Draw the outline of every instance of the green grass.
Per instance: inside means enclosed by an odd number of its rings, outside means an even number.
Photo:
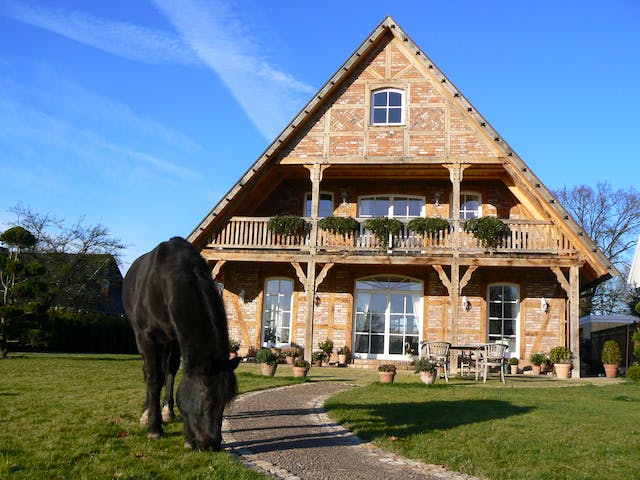
[[[458,379],[449,385],[428,386],[408,381],[389,385],[373,384],[336,395],[326,402],[330,415],[362,437],[372,441],[381,447],[407,457],[445,466],[450,469],[492,479],[565,479],[569,480],[614,478],[618,480],[638,478],[637,453],[640,447],[640,388],[637,384],[605,382],[563,382],[519,376],[509,380],[506,388],[494,380],[485,386]]]
[[[177,421],[165,427],[166,438],[148,441],[145,428],[138,425],[144,399],[144,389],[141,360],[136,356],[112,355],[28,355],[0,361],[0,479],[92,479],[243,479],[260,479],[265,478],[241,465],[225,452],[194,452],[183,449],[182,425]],[[296,383],[293,378],[284,376],[290,371],[285,369],[275,378],[259,376],[257,366],[242,365],[238,370],[239,387],[242,392]]]
[[[487,478],[540,479],[638,479],[636,461],[640,443],[640,386],[598,379],[582,382],[520,376],[510,378],[506,387],[493,378],[486,385],[466,379],[452,379],[449,385],[424,386],[411,372],[399,371],[394,385],[379,385],[377,371],[339,368],[311,368],[310,381],[345,382],[362,386],[329,399],[330,414],[367,439],[403,455]],[[67,479],[265,479],[238,463],[226,452],[194,452],[183,449],[182,426],[178,421],[165,426],[166,438],[148,441],[145,429],[137,425],[144,398],[141,360],[136,356],[114,355],[39,355],[29,354],[0,361],[0,479],[50,480]],[[288,366],[281,365],[275,378],[263,377],[257,364],[242,364],[237,371],[240,393],[296,383]]]

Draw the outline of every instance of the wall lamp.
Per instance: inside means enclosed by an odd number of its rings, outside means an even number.
[[[461,305],[464,311],[470,311],[472,306],[471,307],[471,303],[467,297],[468,296],[462,296],[461,299]]]
[[[540,302],[540,308],[541,312],[546,313],[549,311],[550,305],[547,300],[543,297],[541,297]]]
[[[438,192],[434,194],[434,203],[436,207],[440,207],[441,196],[442,195]]]
[[[246,295],[245,289],[241,289],[238,294],[239,299],[244,303],[245,301],[245,293]]]

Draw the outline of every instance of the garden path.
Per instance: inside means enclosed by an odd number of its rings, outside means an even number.
[[[243,463],[270,476],[288,480],[333,480],[346,477],[350,480],[420,480],[448,479],[453,480],[478,480],[472,476],[447,470],[440,465],[431,465],[406,459],[382,450],[362,440],[330,419],[323,410],[324,399],[335,393],[353,387],[345,384],[328,382],[309,382],[301,384],[245,394],[237,398],[226,412],[223,430],[224,447],[238,456]]]

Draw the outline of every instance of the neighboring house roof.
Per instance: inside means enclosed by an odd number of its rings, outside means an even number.
[[[640,288],[640,235],[639,235],[633,260],[629,274],[628,279],[628,284],[636,288]]]
[[[536,199],[536,204],[550,214],[559,225],[564,223],[575,236],[575,242],[581,246],[580,250],[592,272],[593,283],[599,283],[619,273],[606,257],[571,216],[559,203],[557,199],[488,122],[439,69],[435,64],[411,39],[397,24],[391,17],[386,17],[328,81],[288,125],[234,186],[229,190],[192,232],[188,238],[191,243],[203,247],[216,219],[234,200],[243,187],[277,160],[278,155],[286,150],[301,129],[332,97],[350,77],[363,59],[391,35],[403,43],[433,76],[438,79],[443,90],[447,92],[452,102],[457,102],[459,107],[466,112],[477,122],[476,128],[484,137],[492,140],[494,145],[504,154],[504,167],[512,177],[526,185],[531,196]]]

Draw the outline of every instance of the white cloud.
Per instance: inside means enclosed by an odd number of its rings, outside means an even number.
[[[201,63],[195,54],[180,38],[169,32],[147,28],[123,22],[109,22],[80,12],[34,6],[19,2],[8,2],[4,5],[3,13],[10,18],[50,31],[98,49],[135,61],[154,64],[171,63],[186,65],[197,65]]]
[[[264,137],[269,140],[273,139],[300,108],[311,94],[315,92],[314,88],[271,66],[264,57],[263,49],[258,41],[253,38],[245,25],[225,2],[215,1],[205,3],[197,0],[154,0],[158,7],[181,33],[184,39],[206,65],[219,76]]]

